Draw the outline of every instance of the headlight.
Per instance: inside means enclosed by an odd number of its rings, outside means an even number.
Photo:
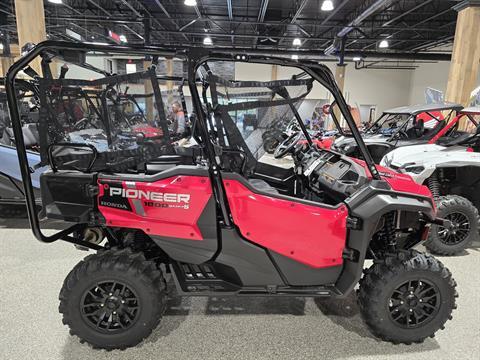
[[[407,167],[405,168],[405,172],[417,174],[419,174],[425,170],[426,169],[422,166],[413,166],[411,167]]]

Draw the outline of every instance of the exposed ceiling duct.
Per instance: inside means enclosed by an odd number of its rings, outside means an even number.
[[[378,11],[383,7],[386,7],[395,1],[392,0],[378,0],[367,8],[359,15],[346,26],[337,33],[337,36],[341,38],[345,36],[349,33],[356,27],[360,25],[364,20],[373,14]]]
[[[367,18],[381,9],[388,6],[395,1],[392,0],[378,0],[364,10],[347,25],[338,32],[334,40],[332,45],[331,45],[325,49],[325,55],[333,55],[338,53],[341,49],[342,38],[345,38],[348,34],[362,23]]]

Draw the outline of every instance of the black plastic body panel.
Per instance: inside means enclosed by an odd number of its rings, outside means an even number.
[[[89,187],[95,186],[97,177],[95,173],[89,174],[78,172],[61,171],[59,172],[45,172],[40,176],[42,204],[45,215],[49,218],[78,223],[86,223],[90,221],[90,213],[96,209],[96,196],[90,192]]]
[[[198,220],[197,224],[203,236],[203,240],[198,240],[180,239],[164,237],[152,235],[151,237],[155,243],[173,259],[176,261],[194,264],[201,264],[210,260],[217,252],[219,243],[217,231],[216,206],[213,195],[209,200]]]
[[[21,189],[21,185],[22,186],[21,182],[15,180],[7,175],[0,173],[0,201],[3,202],[8,200],[12,200],[12,202],[19,201],[24,201],[24,195]]]
[[[259,286],[274,285],[281,286],[286,285],[265,249],[249,242],[241,238],[236,229],[221,229],[221,251],[215,259],[214,264],[216,263],[225,266],[225,269],[230,268],[234,270],[241,282],[240,286]],[[221,268],[216,267],[219,273],[222,272]],[[230,281],[234,280],[232,277],[227,275]]]
[[[323,268],[313,268],[298,262],[272,251],[269,251],[270,254],[277,267],[289,285],[294,286],[309,286],[330,285],[335,284],[343,268],[342,265]]]

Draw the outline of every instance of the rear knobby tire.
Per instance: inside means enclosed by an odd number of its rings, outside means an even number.
[[[166,305],[166,285],[163,275],[154,262],[146,260],[142,253],[135,253],[128,249],[111,249],[87,257],[75,266],[66,278],[59,296],[60,301],[59,310],[63,315],[63,323],[69,326],[71,335],[77,335],[82,342],[87,342],[95,348],[110,349],[123,349],[134,346],[150,335],[160,321]]]
[[[478,238],[478,228],[479,216],[477,208],[467,199],[457,195],[440,196],[436,199],[437,215],[440,218],[451,220],[458,229],[447,229],[440,225],[432,225],[429,234],[429,236],[425,243],[426,248],[432,253],[440,255],[454,255],[459,253],[469,247],[472,242]]]
[[[433,337],[437,330],[442,329],[447,320],[451,319],[451,313],[456,307],[454,299],[458,296],[455,289],[456,284],[452,277],[450,272],[441,262],[430,255],[411,251],[405,261],[398,258],[389,258],[384,262],[376,263],[367,270],[360,283],[358,300],[361,314],[364,320],[374,335],[385,341],[408,344],[422,342],[429,337]]]

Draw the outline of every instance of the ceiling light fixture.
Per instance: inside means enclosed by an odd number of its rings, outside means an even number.
[[[195,0],[185,0],[184,3],[186,6],[190,6],[192,7],[197,5],[197,1]]]
[[[205,45],[212,45],[213,43],[212,39],[210,38],[212,37],[208,37],[208,36],[204,38],[203,43]]]
[[[294,60],[298,60],[299,58],[300,57],[296,54],[292,54],[294,55],[291,55],[291,59]]]
[[[295,38],[292,43],[293,46],[301,46],[301,44],[302,44],[300,39],[299,38]]]
[[[359,56],[354,56],[353,59],[353,61],[358,62],[356,61],[360,61],[363,59]]]
[[[48,2],[55,4],[62,4],[62,0],[48,0]]]
[[[324,0],[322,4],[321,9],[323,11],[332,11],[334,8],[333,1],[329,0]]]
[[[386,39],[382,40],[381,40],[379,44],[379,48],[387,48],[389,47],[389,43],[388,40],[384,40]]]

